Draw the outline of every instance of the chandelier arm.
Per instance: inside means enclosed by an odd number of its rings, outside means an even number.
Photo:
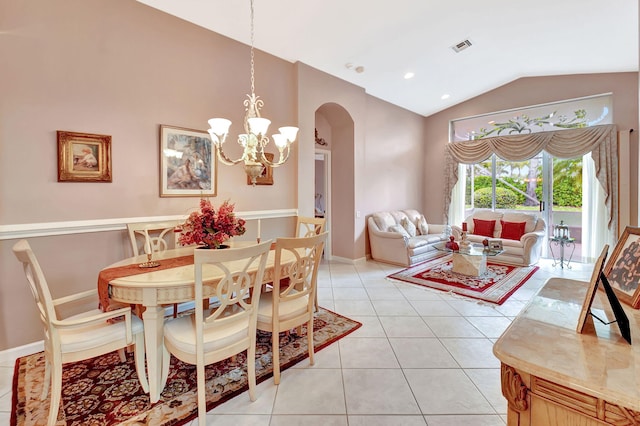
[[[277,162],[269,161],[266,157],[264,151],[261,151],[261,162],[271,167],[278,167],[286,162],[288,158],[290,153],[290,148],[288,144],[284,149],[280,151],[280,155],[278,160]]]
[[[244,154],[241,158],[234,160],[230,159],[224,152],[221,147],[217,147],[216,152],[217,150],[217,156],[220,162],[224,163],[223,164],[232,166],[241,162],[244,162],[245,158]]]

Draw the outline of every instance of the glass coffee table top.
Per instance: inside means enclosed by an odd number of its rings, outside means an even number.
[[[486,249],[482,244],[476,243],[471,243],[467,246],[462,246],[458,240],[458,243],[460,247],[459,251],[454,251],[446,247],[446,243],[444,242],[433,245],[438,250],[448,252],[457,253],[470,256],[495,256],[503,252],[503,250],[490,250]]]

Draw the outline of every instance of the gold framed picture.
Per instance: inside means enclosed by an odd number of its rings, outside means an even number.
[[[264,161],[261,161],[264,167],[262,174],[256,178],[256,185],[273,185],[273,168],[265,163]],[[272,162],[274,158],[274,154],[270,153],[264,153],[265,158],[271,162]],[[252,185],[251,178],[247,175],[247,185]]]
[[[216,196],[217,190],[217,168],[215,148],[212,144],[209,134],[204,131],[165,125],[160,125],[160,197],[205,197]]]
[[[112,182],[111,149],[112,136],[64,131],[57,131],[58,161],[58,182]]]
[[[637,309],[640,308],[640,228],[627,226],[617,243],[604,269],[604,273],[617,296],[619,300]]]

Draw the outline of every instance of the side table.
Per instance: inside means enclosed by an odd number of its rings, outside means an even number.
[[[575,238],[549,237],[549,246],[552,257],[554,261],[553,268],[559,264],[563,269],[565,266],[569,269],[571,268],[570,263],[572,258],[575,251]],[[565,259],[565,247],[571,247],[571,252],[568,258]],[[553,246],[559,247],[559,256],[556,256],[553,250]]]

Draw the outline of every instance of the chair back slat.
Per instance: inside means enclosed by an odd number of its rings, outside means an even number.
[[[162,252],[170,248],[178,247],[177,240],[179,234],[176,230],[179,225],[179,221],[164,221],[162,222],[144,222],[127,224],[128,233],[132,249],[133,255],[136,256],[145,253],[145,246],[148,240],[151,253]]]
[[[259,299],[260,291],[271,241],[259,245],[243,248],[215,249],[195,249],[194,253],[196,313],[196,326],[205,328],[226,325],[233,322],[253,322],[255,331],[256,304]],[[216,305],[206,311],[202,303],[197,302],[204,298],[203,286],[208,284],[202,280],[204,268],[208,269],[206,276],[215,270],[221,278],[214,288],[213,295],[217,300]]]
[[[308,237],[321,234],[325,231],[326,219],[322,218],[316,218],[310,217],[298,216],[296,226],[296,237]]]
[[[283,268],[276,266],[274,276],[273,290],[274,310],[274,319],[276,316],[278,304],[303,297],[309,297],[310,308],[311,310],[315,299],[318,269],[327,235],[327,231],[318,235],[296,238],[277,238],[275,246],[276,256],[275,263],[279,266],[283,250],[292,253],[296,260]]]
[[[13,253],[22,264],[28,284],[39,312],[41,321],[44,327],[47,340],[51,335],[52,331],[50,326],[51,322],[57,319],[52,297],[46,279],[38,261],[29,244],[26,240],[21,240],[13,246]]]

